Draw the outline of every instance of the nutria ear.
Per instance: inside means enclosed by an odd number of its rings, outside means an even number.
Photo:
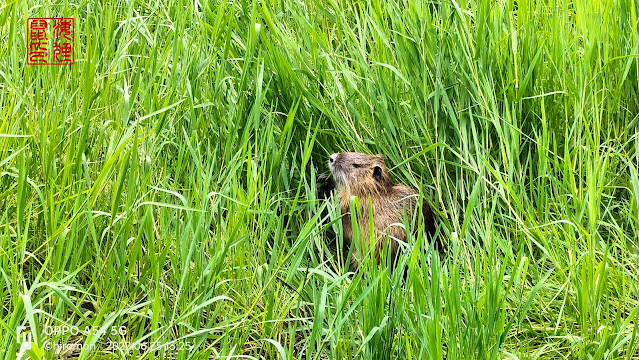
[[[382,168],[379,166],[375,166],[373,173],[373,178],[378,181],[381,181],[382,177]]]

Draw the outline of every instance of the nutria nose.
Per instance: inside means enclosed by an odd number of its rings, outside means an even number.
[[[329,162],[332,163],[335,161],[337,154],[332,154],[330,157]]]

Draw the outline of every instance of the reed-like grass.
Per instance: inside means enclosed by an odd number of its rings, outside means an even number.
[[[639,359],[637,328],[639,308],[639,40],[637,0],[470,1],[107,1],[99,2],[10,0],[0,5],[0,312],[0,358],[14,359],[19,348],[15,338],[17,325],[30,327],[35,343],[30,358],[56,358],[53,351],[42,351],[45,342],[99,344],[104,348],[109,341],[141,345],[189,342],[193,351],[167,349],[78,351],[66,355],[83,359],[200,359],[204,358],[309,359]],[[449,250],[441,257],[420,238],[410,240],[415,249],[400,260],[408,267],[406,280],[369,260],[356,275],[347,274],[328,247],[333,237],[342,238],[338,214],[332,203],[315,201],[315,180],[331,152],[354,151],[385,154],[395,180],[420,189],[440,218],[439,237]],[[76,63],[72,66],[26,66],[25,18],[41,16],[76,18]],[[46,326],[127,327],[124,335],[79,336],[43,334]]]

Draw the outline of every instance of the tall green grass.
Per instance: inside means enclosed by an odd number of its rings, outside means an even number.
[[[638,359],[639,267],[639,126],[639,62],[638,3],[634,0],[480,1],[190,1],[32,2],[10,0],[0,6],[0,294],[0,357],[14,359],[18,350],[14,330],[22,324],[32,329],[35,345],[31,358],[56,358],[42,349],[45,342],[103,344],[110,340],[141,344],[189,341],[194,351],[163,349],[73,352],[80,359],[199,359],[203,358],[370,359]],[[326,170],[327,155],[340,151],[384,153],[395,180],[420,189],[440,219],[439,238],[449,251],[441,257],[420,238],[411,239],[416,248],[402,259],[409,269],[407,278],[365,261],[361,272],[349,276],[328,248],[334,232],[339,240],[342,233],[334,204],[315,200],[315,178]],[[76,63],[72,66],[26,66],[25,19],[39,15],[76,18]],[[45,326],[126,326],[125,336],[45,336]]]

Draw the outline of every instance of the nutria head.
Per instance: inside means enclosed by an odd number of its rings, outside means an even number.
[[[393,186],[388,170],[385,165],[384,158],[384,154],[372,155],[350,152],[345,153],[336,153],[331,155],[329,159],[329,166],[338,186],[342,188],[348,188],[350,192],[355,194],[382,193],[387,191]]]

